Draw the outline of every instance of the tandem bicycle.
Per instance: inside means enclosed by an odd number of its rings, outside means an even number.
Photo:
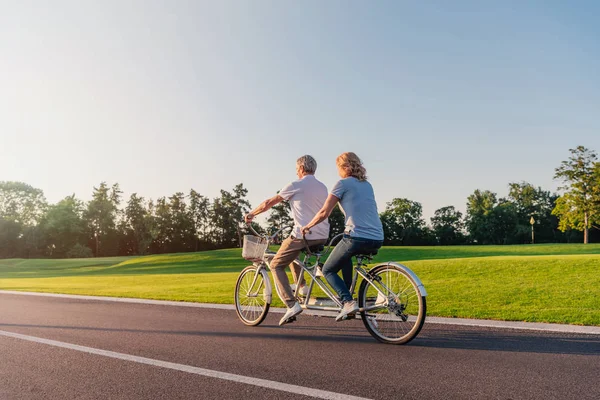
[[[406,344],[417,336],[425,322],[426,314],[426,290],[417,275],[406,266],[392,261],[377,264],[372,267],[367,265],[378,252],[356,255],[350,291],[354,297],[356,291],[360,316],[368,332],[379,342],[390,344]],[[256,326],[263,322],[267,315],[272,301],[272,286],[268,271],[270,262],[276,253],[269,250],[269,245],[273,244],[274,240],[285,228],[279,230],[272,235],[260,234],[248,225],[253,235],[244,235],[242,256],[253,263],[241,271],[235,286],[235,308],[238,316],[243,323],[250,326]],[[309,247],[305,245],[303,261],[298,258],[294,261],[311,278],[306,295],[301,295],[297,289],[294,293],[302,309],[340,312],[342,303],[335,293],[325,282],[318,270],[322,266],[321,259],[330,252],[332,245],[344,235],[340,234],[331,239],[325,252],[325,245]],[[318,298],[311,296],[317,287],[328,297]]]

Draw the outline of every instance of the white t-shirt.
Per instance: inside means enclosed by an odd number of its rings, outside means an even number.
[[[294,181],[282,188],[278,195],[290,203],[294,225],[292,235],[298,238],[302,238],[301,228],[309,223],[323,206],[327,198],[328,194],[326,186],[312,175],[306,175],[301,179]],[[327,219],[310,229],[311,233],[306,235],[307,240],[327,239],[329,235],[329,223]]]

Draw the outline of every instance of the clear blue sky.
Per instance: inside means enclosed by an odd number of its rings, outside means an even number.
[[[153,199],[193,188],[211,198],[243,181],[253,207],[294,178],[296,157],[306,153],[314,155],[320,165],[316,175],[331,188],[337,179],[334,161],[339,152],[354,151],[364,159],[381,211],[393,197],[404,197],[421,202],[427,219],[439,208],[451,204],[464,211],[467,196],[477,189],[489,189],[504,197],[509,182],[524,181],[555,191],[554,168],[569,156],[568,149],[580,144],[600,152],[600,3],[592,1],[210,1],[54,1],[9,2],[3,5],[0,20],[0,180],[20,180],[42,189],[51,203],[73,193],[86,201],[99,181],[119,182],[127,197],[134,192]]]

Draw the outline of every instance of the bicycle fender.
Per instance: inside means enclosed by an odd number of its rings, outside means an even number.
[[[260,271],[263,276],[263,280],[265,284],[265,301],[269,304],[271,304],[272,300],[272,290],[271,281],[269,278],[268,272],[264,269]]]
[[[421,296],[425,297],[427,296],[427,292],[424,286],[419,278],[411,269],[404,265],[394,262],[384,262],[386,263],[381,263],[374,266],[373,269],[378,267],[385,266],[394,266],[403,270],[413,279],[416,284],[418,289]]]

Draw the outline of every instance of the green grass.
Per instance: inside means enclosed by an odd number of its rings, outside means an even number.
[[[404,261],[417,260],[482,257],[505,256],[566,255],[572,255],[591,254],[600,255],[600,244],[538,244],[536,245],[485,246],[443,246],[385,247],[380,250],[380,255],[377,259],[392,259]]]
[[[421,278],[428,292],[428,316],[438,316],[578,324],[600,326],[600,245],[568,245],[474,246],[421,247],[383,247],[374,262],[393,260],[406,264]],[[210,252],[110,258],[63,260],[0,260],[0,289],[90,295],[221,303],[232,303],[234,285],[239,271],[249,263],[242,259],[240,249],[230,249]],[[281,305],[278,298],[274,305]]]

